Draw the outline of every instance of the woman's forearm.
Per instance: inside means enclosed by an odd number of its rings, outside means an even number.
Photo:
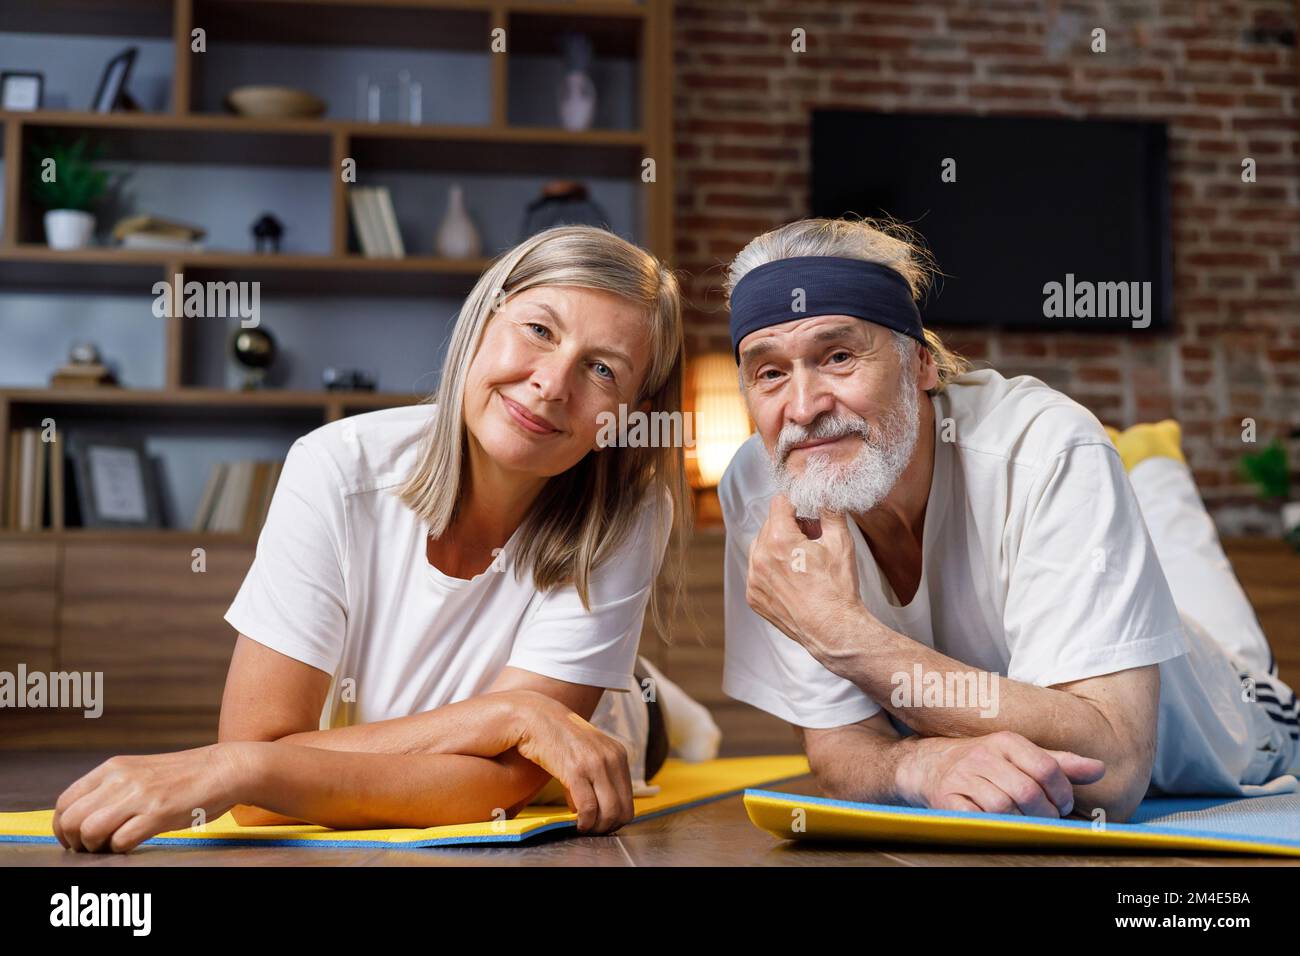
[[[236,742],[243,770],[240,803],[256,806],[293,820],[337,828],[425,827],[508,818],[544,784],[548,775],[513,752],[493,758],[448,754],[385,754],[327,750],[278,742]]]
[[[513,695],[503,692],[483,694],[428,711],[382,721],[321,730],[299,732],[280,738],[278,742],[330,750],[392,754],[456,754],[481,757],[493,757],[516,745],[519,708]]]

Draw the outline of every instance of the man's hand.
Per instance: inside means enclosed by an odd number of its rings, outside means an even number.
[[[899,763],[896,776],[896,791],[910,805],[939,809],[1016,814],[1054,818],[1068,816],[1075,806],[1072,785],[1094,784],[1105,774],[1104,762],[1065,751],[1043,749],[1017,733],[1004,731],[978,737],[964,738],[929,737],[916,740],[907,757]]]
[[[855,550],[846,514],[826,514],[817,522],[803,522],[814,537],[807,536],[789,500],[780,495],[773,497],[767,519],[749,551],[746,600],[755,611],[823,662],[846,649],[855,628],[844,628],[845,624],[869,615],[860,597]]]
[[[526,690],[498,691],[513,698],[515,716],[510,742],[523,757],[545,770],[564,787],[570,810],[578,814],[577,826],[580,832],[610,833],[633,819],[634,810],[627,750],[621,742],[601,731],[560,702],[545,694]]]

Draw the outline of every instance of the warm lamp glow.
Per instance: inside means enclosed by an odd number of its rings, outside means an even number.
[[[722,353],[709,353],[694,357],[690,362],[690,386],[693,408],[694,455],[698,471],[696,486],[703,489],[717,485],[736,451],[752,432],[746,406],[740,391],[736,364],[730,355]]]

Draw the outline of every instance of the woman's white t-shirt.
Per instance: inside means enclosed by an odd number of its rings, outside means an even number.
[[[528,571],[516,576],[512,555],[520,532],[511,537],[490,569],[468,580],[448,576],[427,562],[427,525],[393,493],[413,468],[421,439],[437,408],[427,404],[376,411],[332,422],[298,439],[289,451],[249,571],[224,620],[254,641],[332,675],[333,683],[320,719],[322,729],[371,722],[423,712],[485,692],[506,665],[569,682],[621,691],[637,689],[632,676],[645,609],[663,556],[672,517],[669,505],[654,507],[650,495],[639,505],[632,531],[592,573],[588,611],[571,585],[539,593]]]

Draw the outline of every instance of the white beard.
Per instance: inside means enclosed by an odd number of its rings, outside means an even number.
[[[877,506],[896,485],[912,456],[919,434],[918,398],[915,377],[904,374],[896,401],[882,418],[878,428],[857,415],[825,415],[815,420],[809,428],[788,423],[782,430],[771,459],[773,478],[780,492],[790,501],[800,518],[817,518],[823,512],[862,514]],[[807,455],[802,473],[793,475],[785,465],[792,444],[819,438],[834,438],[855,433],[862,439],[862,447],[850,461],[835,464],[828,454],[815,452]]]

